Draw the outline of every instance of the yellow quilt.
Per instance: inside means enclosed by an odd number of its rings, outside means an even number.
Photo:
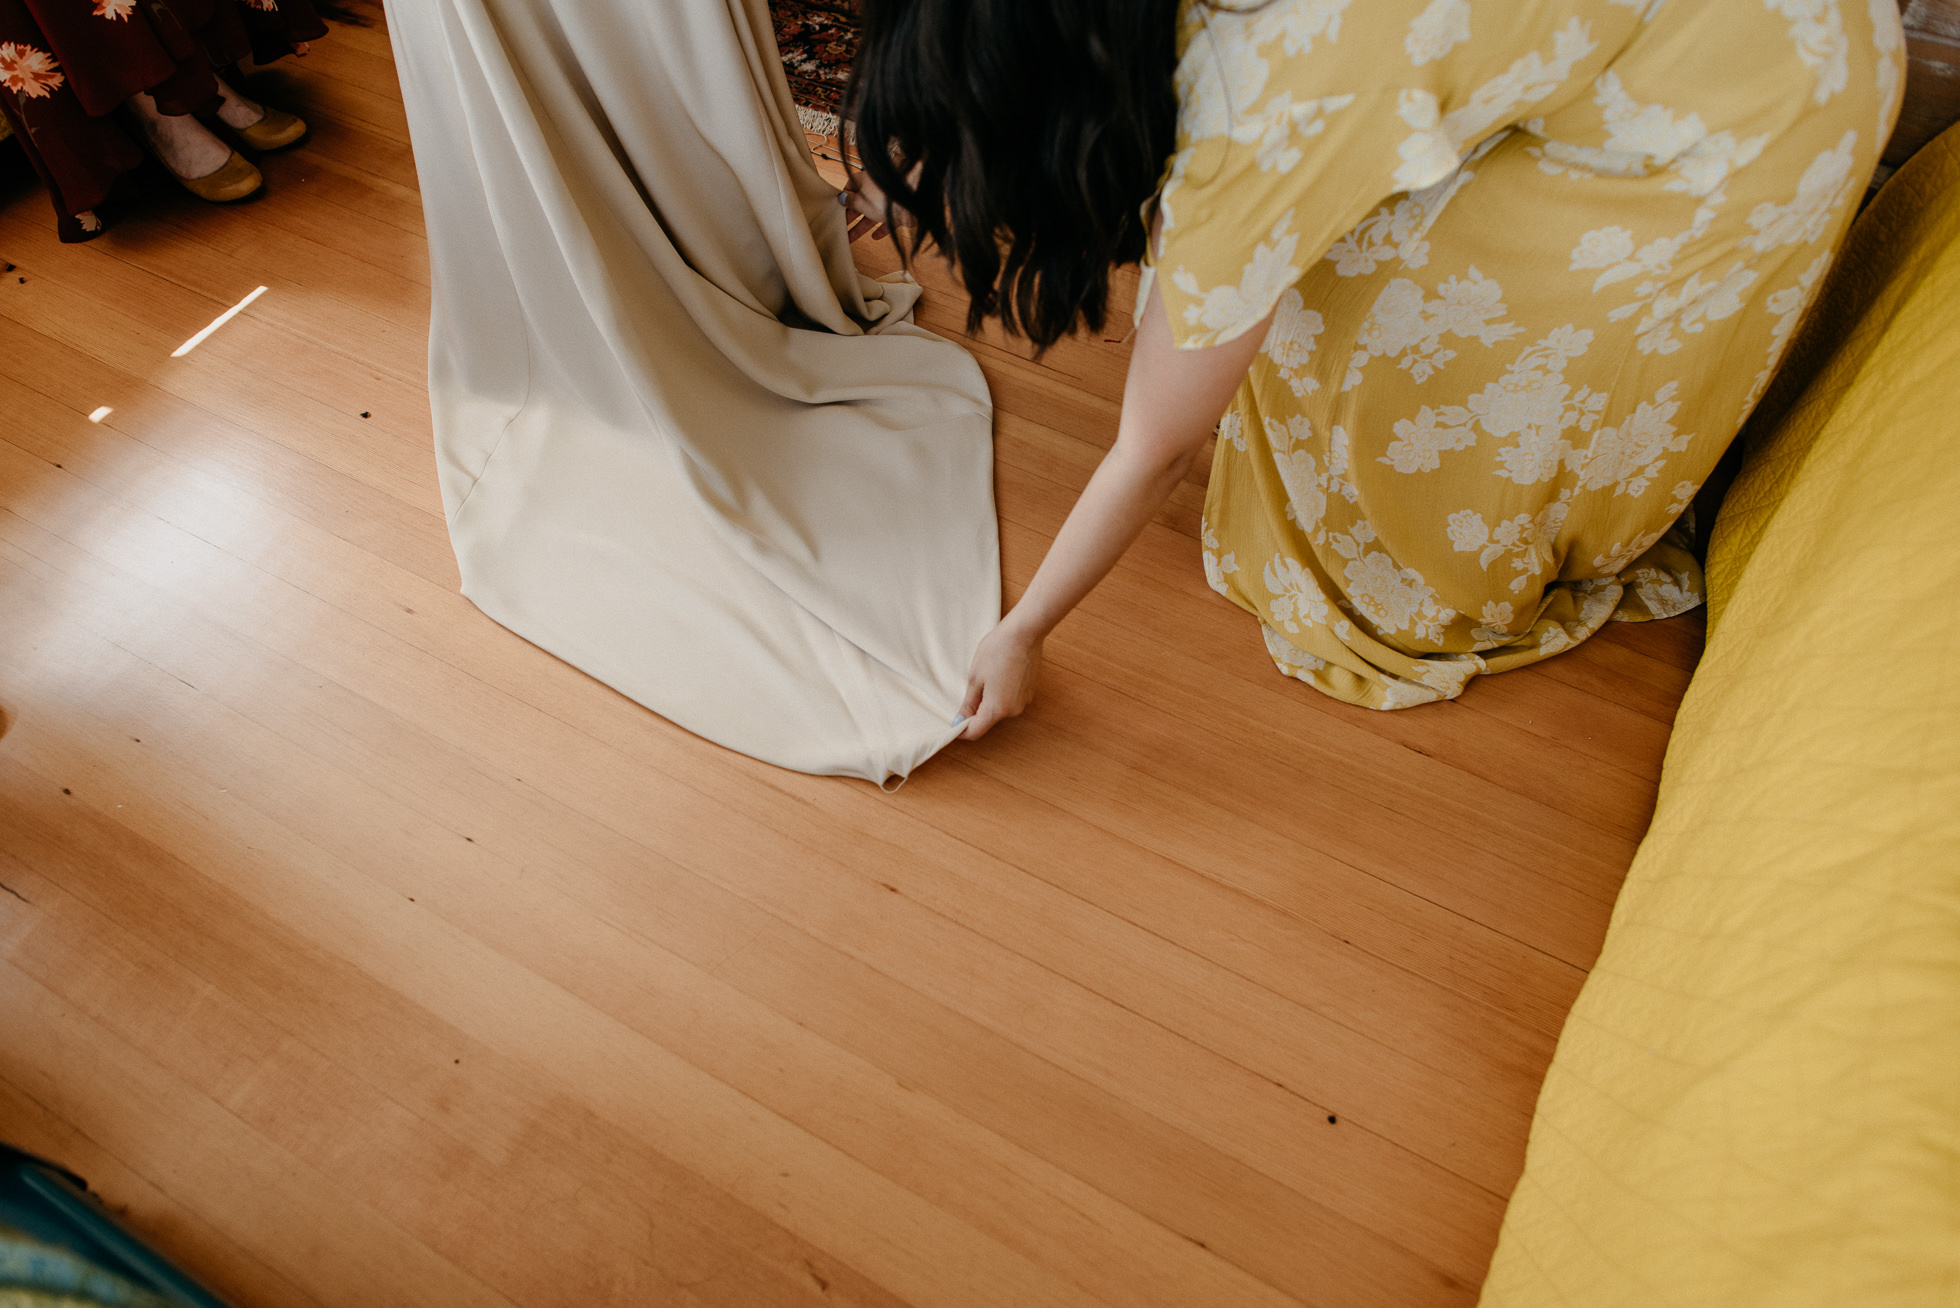
[[[1527,1158],[1481,1300],[1483,1308],[1553,1305],[1903,1308],[1960,1306],[1960,138],[1955,129],[1920,153],[1861,218],[1784,376],[1754,428],[1762,437],[1724,508],[1709,569],[1712,636],[1672,738],[1656,819],[1624,886],[1602,954],[1567,1024],[1538,1105]]]

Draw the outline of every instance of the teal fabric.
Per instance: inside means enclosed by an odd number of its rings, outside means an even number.
[[[0,1224],[0,1308],[95,1308],[169,1308],[169,1301],[95,1264],[69,1250],[39,1241],[11,1226]]]

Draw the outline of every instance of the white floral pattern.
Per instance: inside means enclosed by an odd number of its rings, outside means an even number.
[[[1904,82],[1903,55],[1904,36],[1899,8],[1890,0],[1868,0],[1868,17],[1872,25],[1875,62],[1875,83],[1878,93],[1877,120],[1873,141],[1883,141],[1899,111]]]
[[[1319,311],[1306,308],[1300,292],[1295,288],[1288,288],[1280,297],[1272,324],[1261,350],[1296,396],[1305,396],[1320,388],[1320,383],[1310,372],[1309,367],[1316,343],[1326,328]]]
[[[1789,244],[1814,244],[1829,228],[1857,184],[1856,171],[1858,132],[1848,128],[1835,146],[1818,154],[1800,178],[1795,196],[1786,203],[1765,202],[1752,209],[1747,221],[1754,234],[1741,242],[1745,249],[1766,254]]]
[[[1626,579],[1653,619],[1663,619],[1681,614],[1699,606],[1704,600],[1699,588],[1675,574],[1668,573],[1656,568],[1642,568],[1634,570]]]
[[[1705,199],[1718,195],[1730,174],[1754,160],[1770,138],[1767,133],[1739,139],[1730,131],[1710,132],[1698,112],[1677,115],[1663,104],[1637,102],[1627,90],[1618,72],[1610,69],[1595,80],[1594,102],[1600,109],[1606,133],[1604,144],[1593,146],[1548,140],[1531,149],[1542,170],[1557,176],[1569,171],[1598,175],[1642,177],[1659,168],[1675,173],[1663,187]]]
[[[1534,149],[1541,170],[1557,175],[1582,171],[1595,176],[1647,177],[1657,171],[1669,174],[1661,189],[1686,194],[1698,200],[1688,227],[1637,246],[1633,231],[1617,225],[1587,230],[1569,256],[1570,271],[1601,269],[1591,285],[1595,293],[1633,279],[1632,296],[1609,312],[1611,322],[1642,313],[1635,328],[1637,348],[1644,353],[1666,355],[1683,348],[1680,333],[1693,334],[1738,312],[1758,273],[1740,260],[1721,276],[1707,276],[1698,268],[1680,282],[1672,280],[1677,260],[1708,237],[1727,201],[1727,183],[1736,172],[1754,162],[1770,139],[1767,133],[1741,138],[1728,131],[1710,132],[1698,113],[1676,114],[1663,105],[1638,103],[1627,91],[1616,71],[1609,70],[1596,80],[1594,97],[1608,134],[1601,147],[1545,145]]]
[[[1470,5],[1467,0],[1432,0],[1411,22],[1403,44],[1413,66],[1419,67],[1441,57],[1455,46],[1470,39]]]
[[[1211,526],[1207,523],[1202,526],[1201,541],[1204,568],[1208,583],[1215,590],[1221,593],[1227,593],[1225,578],[1239,570],[1235,554],[1231,552],[1220,553],[1220,541]]]
[[[1569,453],[1566,461],[1577,475],[1580,491],[1611,490],[1615,495],[1641,496],[1666,465],[1665,454],[1687,450],[1694,436],[1678,432],[1672,420],[1680,410],[1677,382],[1669,381],[1658,390],[1652,400],[1642,400],[1620,424],[1599,428],[1587,448]]]
[[[1473,654],[1444,654],[1426,657],[1417,661],[1416,680],[1423,686],[1435,692],[1442,699],[1455,699],[1475,675],[1488,670],[1487,662]]]
[[[1178,141],[1163,186],[1159,292],[1178,346],[1204,349],[1272,318],[1246,383],[1220,426],[1202,534],[1207,583],[1261,619],[1275,667],[1347,701],[1388,709],[1455,697],[1473,680],[1574,647],[1611,619],[1663,618],[1699,601],[1699,574],[1678,525],[1814,296],[1897,104],[1902,64],[1894,0],[1765,0],[1713,6],[1666,0],[1552,0],[1526,21],[1481,0],[1275,0],[1234,13],[1186,0],[1180,30]]]
[[[1266,563],[1262,579],[1271,598],[1269,604],[1272,622],[1290,632],[1300,632],[1303,624],[1314,625],[1324,624],[1330,619],[1332,609],[1319,585],[1297,558],[1281,555]]]
[[[1832,258],[1832,251],[1819,254],[1799,275],[1795,283],[1768,296],[1764,302],[1765,311],[1778,316],[1771,330],[1765,366],[1757,375],[1743,404],[1738,423],[1751,411],[1766,389],[1797,325],[1810,303]]]
[[[1476,510],[1464,509],[1451,514],[1447,521],[1447,533],[1456,552],[1477,552],[1479,566],[1487,571],[1494,562],[1508,557],[1513,574],[1506,586],[1513,593],[1522,592],[1533,579],[1556,569],[1558,562],[1557,541],[1571,509],[1572,492],[1568,489],[1556,500],[1543,506],[1535,514],[1521,513],[1491,525]],[[1494,601],[1486,601],[1484,623],[1488,626]],[[1501,610],[1508,613],[1512,605],[1504,603]]]
[[[1217,429],[1217,436],[1219,441],[1241,452],[1247,450],[1244,435],[1244,412],[1236,407],[1228,410],[1221,419]]]
[[[1758,277],[1758,272],[1739,262],[1720,278],[1704,278],[1698,270],[1679,286],[1661,290],[1648,301],[1619,307],[1608,318],[1627,317],[1636,307],[1646,308],[1636,327],[1636,344],[1643,353],[1672,354],[1683,346],[1675,330],[1690,334],[1702,332],[1708,323],[1727,319],[1742,309],[1745,294]]]
[[[1257,131],[1257,159],[1261,171],[1290,172],[1301,160],[1303,153],[1300,143],[1320,134],[1326,128],[1328,115],[1351,106],[1356,98],[1352,94],[1326,97],[1295,103],[1286,92],[1269,102],[1255,120]]]
[[[1517,356],[1504,375],[1469,397],[1463,405],[1422,406],[1413,420],[1398,420],[1394,427],[1395,438],[1379,461],[1405,473],[1432,471],[1440,466],[1440,451],[1471,448],[1484,436],[1517,443],[1495,451],[1496,475],[1524,485],[1550,480],[1572,450],[1564,434],[1572,430],[1587,431],[1597,424],[1609,397],[1585,385],[1575,389],[1564,375],[1569,362],[1586,353],[1594,333],[1568,325],[1559,328]]]
[[[1208,345],[1232,339],[1263,318],[1276,305],[1281,295],[1298,280],[1301,270],[1294,260],[1300,237],[1292,230],[1293,210],[1286,211],[1273,226],[1268,240],[1258,244],[1243,269],[1238,285],[1216,285],[1185,310],[1185,322],[1203,326],[1208,331],[1188,338],[1187,344]],[[1200,295],[1196,276],[1181,265],[1171,276],[1173,287],[1194,297]]]
[[[1298,162],[1299,152],[1290,145],[1295,131],[1311,137],[1322,129],[1321,116],[1352,102],[1353,96],[1313,97],[1295,104],[1290,91],[1261,103],[1271,73],[1270,52],[1293,56],[1310,53],[1318,40],[1337,41],[1342,17],[1351,0],[1297,0],[1241,13],[1205,8],[1196,11],[1202,28],[1179,63],[1173,82],[1180,104],[1179,127],[1181,145],[1159,198],[1165,229],[1175,226],[1174,194],[1182,187],[1194,149],[1201,143],[1223,139],[1239,144],[1259,142],[1260,169],[1287,171]]]
[[[1330,534],[1328,540],[1334,552],[1345,560],[1346,597],[1356,613],[1367,620],[1379,634],[1407,633],[1417,640],[1440,640],[1443,626],[1457,615],[1443,603],[1419,571],[1398,565],[1392,556],[1376,546],[1378,539],[1370,523],[1357,521],[1347,533]]]
[[[1587,23],[1575,16],[1553,34],[1549,59],[1536,49],[1518,57],[1505,72],[1479,86],[1463,104],[1444,113],[1434,92],[1420,89],[1404,89],[1398,101],[1398,115],[1413,131],[1397,149],[1402,162],[1392,178],[1398,189],[1411,190],[1433,185],[1454,168],[1465,144],[1477,141],[1525,107],[1547,98],[1569,78],[1575,65],[1598,48]]]
[[[1384,205],[1335,242],[1325,257],[1335,263],[1338,276],[1351,277],[1371,274],[1383,263],[1395,259],[1406,269],[1419,269],[1427,263],[1429,248],[1425,235],[1460,189],[1475,177],[1472,165],[1499,142],[1494,136],[1481,144],[1451,173],[1431,187],[1410,193]]]
[[[1472,632],[1472,651],[1477,652],[1492,649],[1510,642],[1516,634],[1511,629],[1516,620],[1515,607],[1511,602],[1486,601],[1479,616],[1479,624]]]
[[[1273,418],[1265,419],[1265,433],[1274,468],[1287,492],[1286,515],[1290,521],[1317,543],[1324,534],[1322,522],[1328,503],[1328,479],[1321,469],[1311,448],[1312,434],[1309,419],[1296,413],[1283,422]]]
[[[1849,39],[1843,23],[1839,0],[1763,0],[1767,8],[1787,20],[1789,37],[1799,59],[1815,76],[1814,100],[1821,105],[1847,86]]]
[[[1391,357],[1418,382],[1425,381],[1457,355],[1442,344],[1445,335],[1490,346],[1513,337],[1523,330],[1513,323],[1499,321],[1506,312],[1501,287],[1471,265],[1464,277],[1448,277],[1438,286],[1435,296],[1427,296],[1415,282],[1397,277],[1384,287],[1359,333],[1342,389],[1349,390],[1360,384],[1364,367],[1374,358]]]
[[[1326,661],[1301,649],[1284,639],[1270,626],[1262,625],[1262,632],[1269,655],[1283,674],[1303,680],[1311,681],[1313,673],[1319,672],[1327,666]]]

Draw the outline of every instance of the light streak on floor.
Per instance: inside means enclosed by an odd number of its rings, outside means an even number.
[[[261,285],[247,295],[243,299],[220,315],[204,328],[173,351],[171,357],[176,358],[183,357],[196,348],[221,327],[267,291],[268,287]]]

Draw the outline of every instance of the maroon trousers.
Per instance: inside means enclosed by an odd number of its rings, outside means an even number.
[[[265,63],[327,33],[310,0],[0,0],[0,105],[36,170],[46,182],[66,239],[75,237],[75,216],[100,205],[117,179],[142,161],[142,153],[112,112],[137,91],[149,92],[165,114],[209,111],[220,103],[214,73],[249,55]]]

